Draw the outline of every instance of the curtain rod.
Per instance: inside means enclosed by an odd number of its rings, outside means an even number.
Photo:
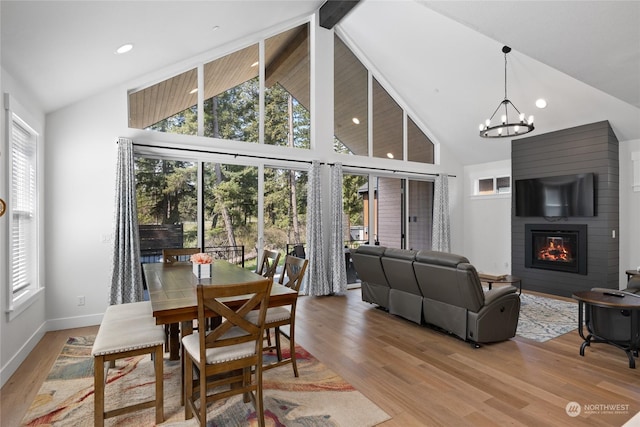
[[[177,147],[160,147],[156,145],[133,143],[134,146],[150,148],[164,148],[170,150],[174,150],[199,153],[231,156],[235,158],[240,157],[279,161],[285,161],[301,163],[312,164],[312,161],[304,160],[292,160],[290,159],[248,154],[232,153],[202,149],[198,149]],[[416,172],[408,172],[395,170],[391,169],[353,165],[343,164],[342,167],[351,168],[374,171],[379,171],[397,173],[403,173],[428,176],[437,176],[440,175],[436,173]],[[334,166],[337,162],[318,162],[322,165]],[[449,174],[446,176],[454,178],[458,176]]]

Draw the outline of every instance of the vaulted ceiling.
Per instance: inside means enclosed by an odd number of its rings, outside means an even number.
[[[434,140],[465,164],[510,158],[510,144],[503,140],[486,140],[478,137],[477,125],[489,116],[504,94],[504,62],[500,49],[505,44],[514,48],[509,57],[509,97],[520,109],[536,116],[536,134],[608,119],[620,141],[640,138],[640,1],[515,1],[507,2],[388,0],[362,0],[335,27],[365,63],[373,66],[375,77],[392,93]],[[48,113],[120,84],[188,60],[237,41],[253,42],[257,36],[284,22],[300,21],[318,9],[324,1],[56,1],[4,1],[0,2],[1,28],[1,65],[36,97]],[[114,55],[112,51],[125,42],[134,42],[134,51],[126,55]],[[546,98],[550,106],[538,111],[533,104],[538,97]]]

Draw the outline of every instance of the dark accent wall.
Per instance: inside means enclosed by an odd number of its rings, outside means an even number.
[[[549,224],[587,224],[588,246],[587,275],[525,268],[525,224],[532,223],[540,224],[547,222],[543,217],[515,217],[515,197],[512,197],[512,274],[522,278],[523,289],[570,297],[574,292],[599,287],[618,288],[619,278],[619,180],[618,141],[607,120],[582,126],[512,141],[512,180],[563,175],[592,172],[596,174],[596,217],[575,217],[554,221]],[[611,235],[615,230],[615,238]]]

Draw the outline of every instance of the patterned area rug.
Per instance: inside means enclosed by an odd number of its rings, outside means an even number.
[[[327,426],[373,426],[391,418],[386,413],[302,348],[297,346],[296,351],[300,377],[295,379],[291,366],[287,365],[266,371],[263,375],[266,426],[302,426],[306,427]],[[22,422],[21,426],[62,426],[67,427],[92,426],[94,406],[93,385],[93,359],[90,354],[94,336],[70,338],[59,356]],[[115,369],[110,369],[105,400],[109,409],[121,402],[134,403],[154,394],[153,365],[148,355],[119,360]],[[164,409],[165,421],[161,426],[177,427],[198,425],[195,419],[184,421],[184,407],[180,406],[180,362],[164,360]],[[212,404],[210,408],[207,427],[222,426],[250,426],[256,423],[252,404],[243,404],[241,395]],[[106,420],[105,426],[155,426],[155,413],[152,408],[128,415],[124,415]]]
[[[534,295],[523,293],[521,296],[521,306],[520,313],[516,335],[525,338],[540,342],[544,342],[551,339],[577,329],[578,325],[578,306],[577,302],[570,302]]]

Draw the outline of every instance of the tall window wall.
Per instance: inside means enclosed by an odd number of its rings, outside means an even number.
[[[189,135],[199,135],[231,141],[239,141],[300,148],[309,148],[310,130],[310,113],[309,24],[304,24],[225,56],[146,88],[129,93],[129,127]],[[201,89],[203,101],[201,111],[198,102],[198,94]],[[198,119],[199,110],[203,114],[201,126]],[[197,86],[200,79],[203,83],[203,88]],[[264,56],[264,63],[259,62]]]
[[[415,122],[394,99],[383,86],[358,59],[343,41],[336,34],[334,41],[334,150],[339,153],[348,153],[361,156],[367,156],[434,164],[434,145]]]
[[[217,143],[256,143],[292,148],[310,148],[311,121],[309,112],[311,97],[309,24],[305,23],[206,63],[151,86],[129,93],[129,127],[164,132],[215,138]],[[138,165],[140,224],[150,226],[165,225],[175,233],[183,247],[244,246],[249,254],[261,245],[284,248],[287,244],[304,242],[306,233],[306,173],[299,170],[268,167],[266,158],[262,170],[256,166],[139,158]],[[334,36],[334,151],[341,154],[390,159],[402,162],[434,163],[434,146],[413,118],[360,61],[339,37]],[[344,174],[344,241],[346,246],[355,246],[369,240],[386,246],[424,248],[430,246],[432,188],[431,183],[371,175]]]

